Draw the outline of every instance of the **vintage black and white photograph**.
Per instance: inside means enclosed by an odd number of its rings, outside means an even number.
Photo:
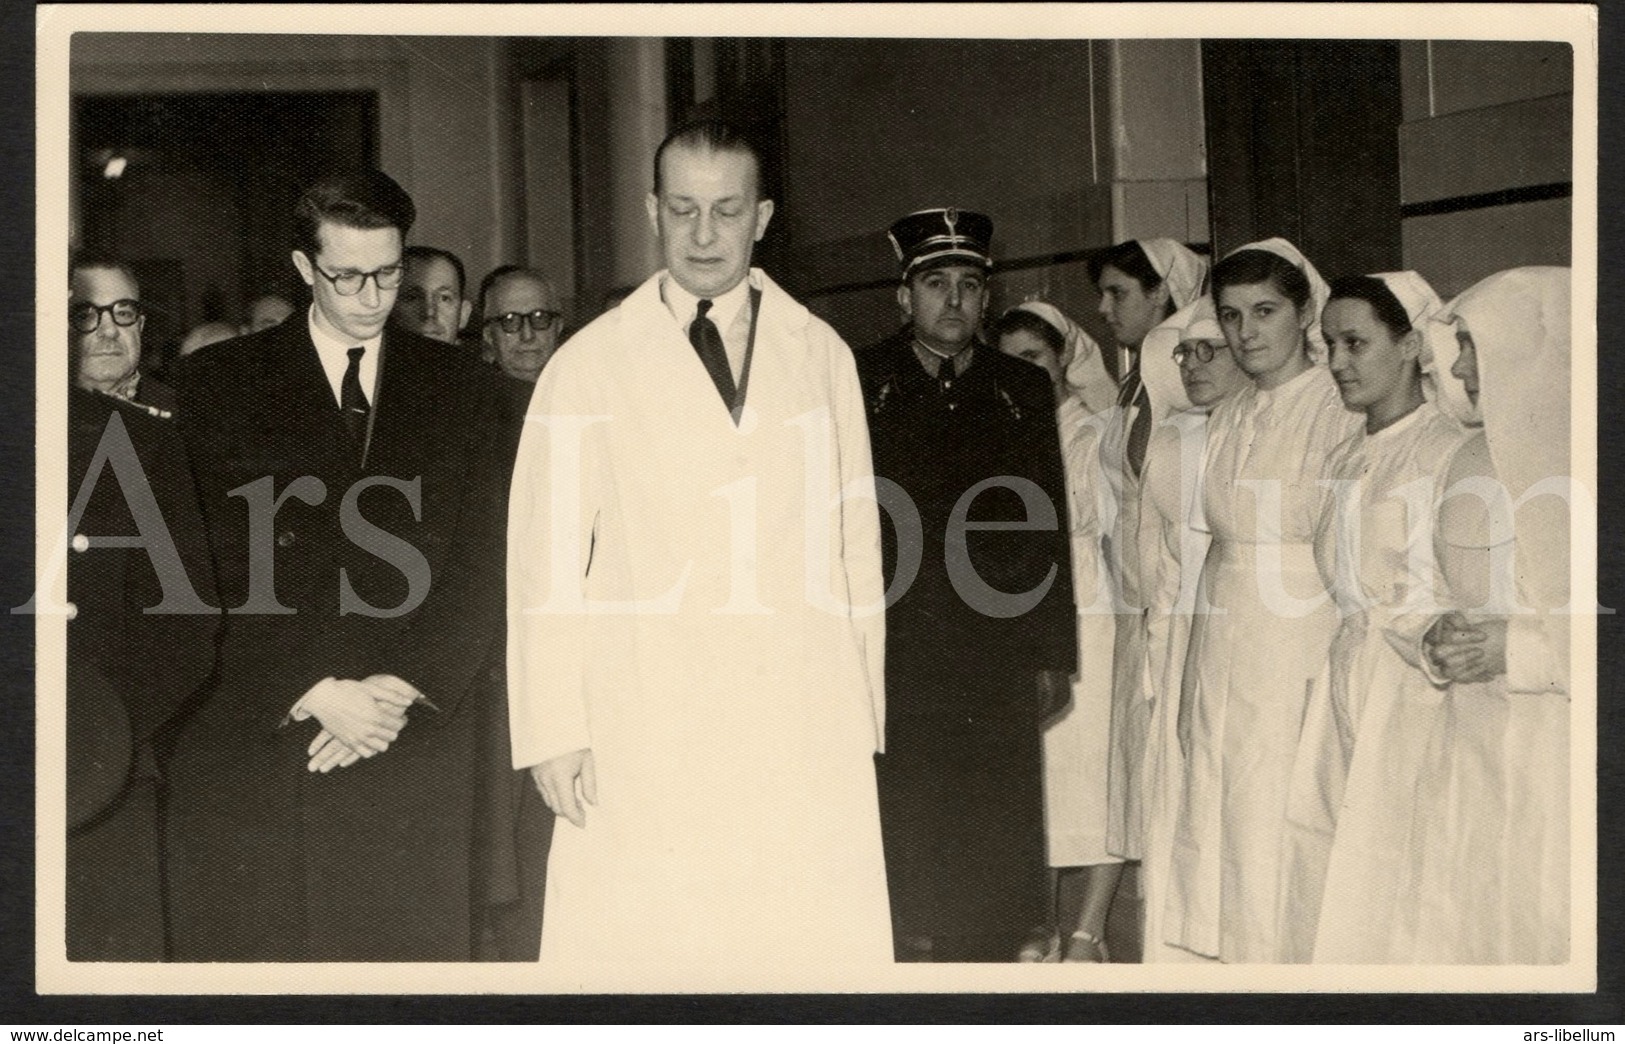
[[[44,993],[1225,991],[1556,992],[1596,989],[1596,537],[1596,10],[1580,5],[1029,5],[785,7],[40,7],[38,448],[38,717],[37,982]]]

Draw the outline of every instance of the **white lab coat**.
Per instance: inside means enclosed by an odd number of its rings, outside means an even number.
[[[865,415],[853,360],[840,338],[757,269],[749,277],[763,292],[746,400],[737,427],[660,293],[659,274],[561,348],[538,384],[518,456],[509,524],[509,695],[516,768],[589,747],[596,766],[598,803],[587,807],[585,829],[559,818],[550,853],[540,960],[557,971],[638,960],[674,967],[772,967],[891,962],[892,946],[872,758],[884,732],[881,550]]]

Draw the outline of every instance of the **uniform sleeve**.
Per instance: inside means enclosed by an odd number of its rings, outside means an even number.
[[[1055,582],[1051,583],[1038,606],[1024,618],[1024,629],[1035,643],[1033,669],[1058,671],[1070,675],[1076,674],[1078,666],[1078,633],[1072,583],[1071,541],[1068,522],[1064,519],[1052,530],[1035,530],[1031,534],[1035,542],[1043,545],[1040,560],[1056,563]],[[1067,490],[1060,435],[1054,408],[1043,408],[1050,389],[1038,376],[1040,395],[1035,392],[1032,413],[1035,428],[1029,444],[1032,448],[1032,478],[1055,505],[1067,505]]]
[[[580,386],[580,368],[561,355],[545,373],[533,399],[520,440],[509,501],[507,598],[507,663],[509,719],[514,768],[526,768],[592,745],[589,708],[589,618],[585,609],[597,524],[602,453],[572,388]]]

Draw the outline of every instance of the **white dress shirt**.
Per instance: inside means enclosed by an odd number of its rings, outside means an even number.
[[[747,305],[751,281],[747,277],[713,301],[708,314],[722,336],[723,343],[736,384],[740,379],[749,338],[750,313]],[[686,335],[696,316],[699,299],[685,289],[667,274],[661,281],[661,297]]]
[[[374,403],[382,332],[365,341],[355,341],[338,338],[319,325],[316,319],[316,306],[312,303],[307,318],[310,337],[316,349],[334,397],[335,409],[341,404],[341,384],[349,363],[348,353],[350,349],[358,346],[366,348],[361,360],[359,371],[360,386],[369,404]]]

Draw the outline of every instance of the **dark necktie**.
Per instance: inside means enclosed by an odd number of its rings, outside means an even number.
[[[1127,402],[1137,409],[1128,433],[1126,456],[1134,475],[1140,477],[1148,446],[1152,423],[1151,410],[1145,387],[1137,368],[1132,375],[1134,392]]]
[[[359,374],[361,360],[366,348],[359,346],[347,350],[349,361],[341,383],[340,402],[341,414],[358,458],[363,455],[369,411],[369,403],[362,389]]]
[[[954,357],[945,357],[939,356],[937,375],[940,394],[945,398],[950,396],[953,383],[956,377],[956,366]]]
[[[702,299],[698,303],[696,316],[689,330],[689,339],[710,376],[726,407],[732,409],[735,396],[735,385],[729,361],[717,326],[707,315],[713,304],[711,300]]]

